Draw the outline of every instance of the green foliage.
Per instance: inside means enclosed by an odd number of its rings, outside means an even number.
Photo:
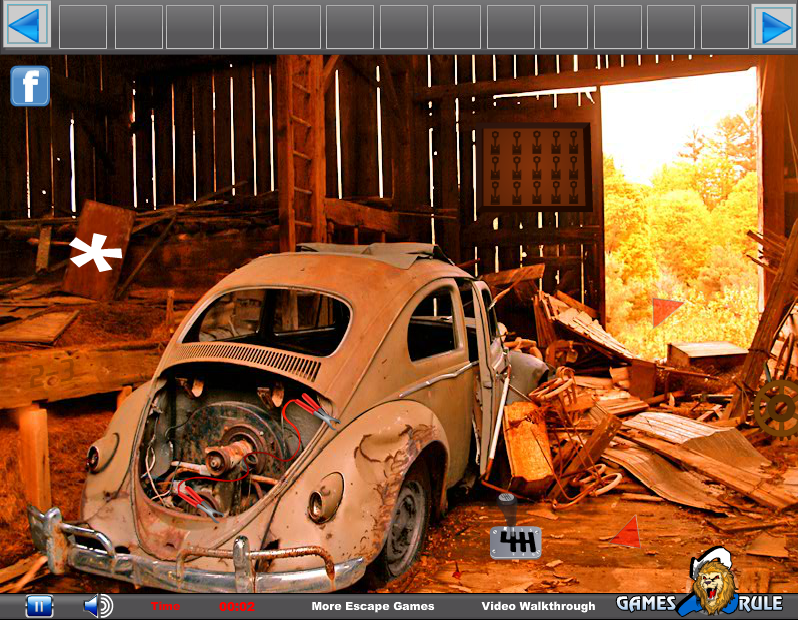
[[[752,107],[744,114],[725,117],[709,135],[694,129],[688,138],[678,160],[665,165],[652,177],[651,186],[630,183],[609,156],[604,161],[607,322],[609,331],[642,357],[652,359],[665,357],[668,342],[686,341],[727,340],[744,347],[749,346],[758,321],[758,284],[756,267],[745,255],[756,247],[745,232],[758,229],[755,123],[755,111]],[[684,305],[656,329],[652,324],[652,301],[653,297],[685,301]]]

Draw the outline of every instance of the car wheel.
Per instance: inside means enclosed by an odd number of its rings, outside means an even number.
[[[366,581],[369,587],[373,589],[381,587],[405,574],[415,562],[424,545],[431,512],[432,493],[429,475],[425,462],[420,460],[414,463],[406,476],[399,492],[384,546],[380,554],[368,568],[366,574]]]

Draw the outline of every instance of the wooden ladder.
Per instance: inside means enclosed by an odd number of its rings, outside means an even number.
[[[280,225],[280,251],[294,251],[298,242],[309,241],[326,242],[326,220],[324,210],[324,198],[326,194],[326,177],[323,73],[323,57],[319,55],[282,55],[277,58],[276,99],[276,141],[279,219]]]

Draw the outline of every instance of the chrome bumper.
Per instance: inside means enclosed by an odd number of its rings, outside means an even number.
[[[247,537],[237,537],[232,552],[227,551],[192,549],[173,563],[127,553],[117,553],[110,539],[99,531],[64,523],[59,508],[53,507],[44,514],[34,507],[28,505],[28,518],[34,544],[38,550],[47,556],[49,569],[56,574],[64,573],[68,567],[110,578],[127,581],[139,585],[180,592],[211,593],[251,592],[260,593],[324,593],[346,588],[361,578],[365,571],[365,563],[362,557],[321,568],[290,572],[255,572],[252,567],[254,561],[271,553],[266,551],[250,551]],[[209,571],[183,566],[185,557],[206,556],[232,558],[236,572]],[[320,555],[309,548],[278,550],[286,557],[301,555]]]

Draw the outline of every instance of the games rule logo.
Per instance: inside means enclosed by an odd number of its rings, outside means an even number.
[[[739,598],[735,590],[734,576],[731,571],[732,562],[731,555],[722,545],[710,549],[698,558],[691,558],[690,575],[693,580],[692,592],[679,603],[676,609],[680,616],[685,616],[693,612],[702,610],[711,615],[720,612],[730,614],[737,610]]]
[[[616,597],[616,604],[619,610],[630,612],[643,611],[675,611],[683,617],[695,612],[711,615],[739,612],[747,613],[765,611],[783,611],[783,597],[779,595],[761,594],[738,594],[732,570],[732,560],[730,552],[722,546],[714,546],[697,558],[691,558],[689,574],[693,583],[689,594],[677,603],[677,595],[651,594],[623,595]]]

